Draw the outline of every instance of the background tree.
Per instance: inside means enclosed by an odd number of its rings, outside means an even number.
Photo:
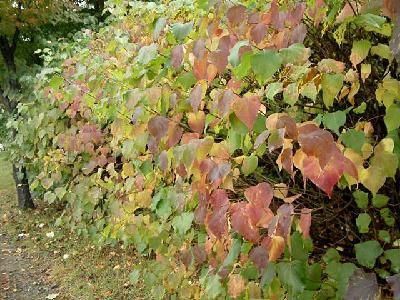
[[[39,70],[42,63],[40,55],[36,50],[57,41],[61,37],[65,38],[81,28],[90,21],[87,17],[91,14],[99,18],[104,7],[104,0],[88,1],[78,1],[66,0],[60,1],[44,0],[38,1],[22,0],[18,1],[6,0],[0,2],[0,49],[1,53],[0,64],[0,103],[3,108],[1,112],[3,125],[6,119],[17,115],[18,103],[27,98],[23,96],[28,92],[30,86],[21,83],[23,77],[34,74]],[[18,197],[19,208],[33,208],[34,204],[30,192],[27,171],[22,160],[14,162],[13,169]],[[15,132],[10,132],[9,137],[15,136]]]

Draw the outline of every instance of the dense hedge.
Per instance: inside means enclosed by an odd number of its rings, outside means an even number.
[[[57,59],[66,58],[61,66],[46,70],[39,76],[35,102],[20,106],[21,120],[9,125],[19,128],[15,144],[19,158],[28,163],[34,178],[31,187],[49,203],[61,203],[66,206],[56,224],[70,226],[80,234],[89,235],[97,243],[134,245],[137,252],[155,259],[151,269],[134,269],[132,275],[152,287],[153,297],[203,298],[334,299],[373,299],[381,286],[386,294],[391,286],[399,298],[400,267],[398,182],[400,90],[395,61],[388,45],[392,34],[392,25],[386,17],[345,1],[274,2],[268,3],[246,1],[236,6],[229,1],[212,6],[206,1],[174,1],[162,5],[134,3],[128,15],[119,7],[112,8],[111,24],[97,32],[84,31],[80,40],[60,52]],[[310,259],[314,244],[336,220],[334,241],[318,245]],[[348,224],[338,223],[346,213]],[[342,234],[346,249],[337,240]],[[320,249],[334,246],[326,252]],[[337,251],[343,251],[343,261]]]

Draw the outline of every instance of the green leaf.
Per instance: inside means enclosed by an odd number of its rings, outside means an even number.
[[[368,193],[364,192],[360,190],[355,190],[357,191],[353,192],[353,197],[354,197],[358,207],[362,209],[366,209],[368,206],[369,202]]]
[[[282,59],[282,64],[286,64],[290,63],[293,64],[297,64],[302,63],[308,58],[310,50],[300,43],[290,45],[288,48],[284,48],[279,51],[279,53]]]
[[[381,208],[387,205],[388,201],[389,201],[389,197],[385,195],[379,194],[377,194],[373,196],[372,201],[373,206],[377,208]]]
[[[384,121],[388,132],[399,128],[400,126],[400,105],[398,102],[397,104],[393,104],[386,108],[386,114],[384,118]]]
[[[56,198],[56,194],[52,193],[54,192],[49,191],[44,194],[44,199],[47,203],[51,204],[55,201],[57,197]]]
[[[308,242],[311,241],[310,239],[304,240],[303,235],[298,232],[294,232],[291,237],[291,257],[293,260],[306,261],[307,261],[309,254],[312,250],[312,243]]]
[[[167,21],[167,18],[162,18],[164,17],[157,19],[155,26],[154,25],[153,38],[155,40],[159,38],[161,32],[165,26]]]
[[[177,40],[180,41],[184,39],[192,30],[193,24],[193,22],[189,22],[187,23],[178,23],[172,24],[171,28],[172,32]]]
[[[248,129],[244,123],[240,121],[234,113],[232,113],[229,117],[230,122],[232,126],[232,129],[237,133],[243,136],[247,134],[248,133]]]
[[[388,76],[387,76],[383,79],[382,83],[378,84],[378,87],[375,92],[376,98],[378,102],[385,105],[385,107],[390,107],[394,102],[396,98],[397,100],[400,96],[400,82],[397,80]]]
[[[252,156],[246,156],[243,161],[242,168],[241,168],[244,175],[247,176],[254,172],[256,169],[258,165],[258,157],[254,155],[250,155]]]
[[[390,243],[391,239],[390,234],[387,230],[379,230],[378,233],[379,239],[387,243]]]
[[[293,106],[297,101],[299,96],[298,85],[297,83],[290,83],[284,90],[283,95],[284,101],[290,105]]]
[[[300,92],[301,95],[310,99],[314,101],[315,101],[318,93],[317,89],[314,83],[313,82],[309,82],[307,83],[301,87]]]
[[[354,41],[350,57],[350,61],[351,61],[354,67],[360,63],[368,56],[370,48],[371,48],[371,42],[368,40],[363,39],[365,40]]]
[[[351,263],[346,263],[342,264],[336,261],[331,261],[326,267],[326,273],[327,273],[330,280],[333,280],[337,289],[336,299],[343,299],[348,287],[349,278],[350,278],[356,269],[355,265]]]
[[[312,265],[308,266],[307,267],[306,285],[306,289],[309,290],[317,290],[320,288],[321,284],[321,278],[322,272],[321,265],[318,263],[313,263]]]
[[[135,285],[138,281],[140,276],[140,271],[138,270],[133,270],[129,275],[129,279],[131,283],[131,284]]]
[[[230,53],[228,57],[228,62],[234,67],[238,66],[240,61],[239,58],[239,51],[241,47],[249,45],[249,42],[246,40],[242,41],[240,41],[236,43],[234,47],[230,50]]]
[[[358,107],[353,110],[353,112],[355,112],[357,114],[363,114],[365,111],[367,106],[366,102],[362,102]]]
[[[362,28],[367,31],[372,31],[386,36],[390,36],[391,34],[390,25],[385,22],[387,21],[384,17],[374,14],[368,13],[366,14],[361,14],[356,17],[353,21],[354,24],[361,28]],[[388,29],[386,25],[389,25]]]
[[[343,86],[344,76],[343,74],[324,74],[323,73],[321,82],[323,93],[323,101],[326,107],[328,107],[328,108],[332,106],[335,98]]]
[[[371,50],[371,54],[373,55],[377,55],[382,58],[389,60],[389,61],[392,60],[392,54],[390,49],[388,45],[383,44],[379,43],[378,45],[372,47]]]
[[[193,74],[192,72],[183,72],[185,73],[181,73],[176,80],[176,83],[180,85],[185,89],[183,90],[188,90],[192,87],[193,87],[196,82],[196,78]]]
[[[152,60],[156,57],[157,53],[158,47],[156,43],[153,43],[147,46],[144,46],[139,50],[138,55],[136,59],[140,64],[146,65]]]
[[[242,246],[242,241],[239,239],[235,239],[231,248],[228,254],[225,258],[219,270],[222,271],[223,269],[223,268],[232,266],[236,261],[240,254]]]
[[[260,287],[263,288],[266,286],[270,285],[272,281],[276,275],[275,264],[274,262],[269,262],[265,270],[260,282]]]
[[[237,79],[241,79],[249,74],[251,67],[252,54],[251,52],[247,52],[243,54],[241,58],[240,63],[237,67],[235,67],[233,71],[235,76]]]
[[[383,253],[383,250],[381,246],[378,241],[374,240],[356,244],[355,247],[356,256],[357,260],[361,265],[371,269],[374,267],[376,259]]]
[[[274,99],[275,95],[283,91],[283,83],[281,82],[273,82],[267,86],[266,93],[266,97],[271,100]]]
[[[306,264],[301,261],[295,260],[290,262],[281,262],[277,264],[277,270],[278,276],[283,285],[293,294],[300,293],[304,290],[306,282],[306,278],[307,274],[306,269]]]
[[[204,290],[205,295],[207,295],[207,299],[215,299],[223,292],[223,288],[220,279],[220,278],[217,274],[215,275],[211,275],[207,277],[205,288],[205,292]]]
[[[194,216],[195,215],[191,212],[185,212],[178,216],[177,216],[173,219],[172,224],[173,227],[175,231],[176,232],[182,236],[190,229]]]
[[[244,277],[245,279],[249,280],[253,280],[258,279],[259,275],[259,274],[258,270],[256,266],[252,264],[250,264],[246,266],[242,268],[241,267],[240,275]]]
[[[364,145],[365,141],[365,136],[364,132],[358,131],[354,129],[349,129],[344,133],[340,135],[340,137],[341,141],[346,145],[344,146],[351,148],[361,154],[362,152],[362,146]]]
[[[58,90],[62,85],[63,87],[64,81],[63,77],[58,75],[54,75],[51,80],[50,79],[49,86],[54,90]]]
[[[363,213],[359,214],[356,220],[356,224],[360,233],[368,233],[369,231],[369,226],[371,222],[371,220],[370,216],[366,213]]]
[[[333,248],[329,248],[323,257],[323,260],[328,264],[332,262],[339,262],[340,260],[340,256],[337,250]]]
[[[271,50],[264,51],[251,55],[251,67],[256,77],[256,78],[260,85],[264,85],[266,81],[274,75],[280,68],[282,63],[282,59],[279,54]]]
[[[54,192],[55,192],[56,196],[60,199],[62,199],[67,192],[65,187],[64,186],[62,187],[57,187]]]
[[[323,116],[322,120],[324,127],[333,131],[338,135],[339,135],[339,128],[345,124],[346,120],[346,113],[342,111],[337,111],[332,113],[328,113]]]
[[[395,273],[399,273],[400,271],[400,249],[391,249],[385,251],[385,258],[391,261],[391,271],[393,271]]]
[[[380,214],[386,224],[387,225],[393,227],[395,224],[395,220],[389,208],[384,208],[380,210]]]

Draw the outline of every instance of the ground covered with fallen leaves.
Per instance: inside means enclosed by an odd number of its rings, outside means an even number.
[[[131,283],[129,277],[133,267],[137,264],[142,264],[147,262],[137,258],[132,249],[110,248],[98,248],[85,239],[72,234],[68,229],[59,228],[54,226],[54,215],[57,214],[57,209],[39,205],[34,211],[22,212],[17,208],[16,198],[13,180],[11,174],[11,167],[5,158],[5,153],[0,153],[0,165],[3,180],[0,181],[0,300],[83,299],[147,299],[148,293],[143,286]]]

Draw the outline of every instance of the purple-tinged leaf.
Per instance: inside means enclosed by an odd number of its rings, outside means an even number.
[[[376,276],[374,273],[366,273],[361,269],[357,269],[352,275],[349,280],[349,284],[347,292],[344,298],[346,300],[358,300],[362,299],[369,300],[374,300],[378,298],[379,294],[379,288]]]

